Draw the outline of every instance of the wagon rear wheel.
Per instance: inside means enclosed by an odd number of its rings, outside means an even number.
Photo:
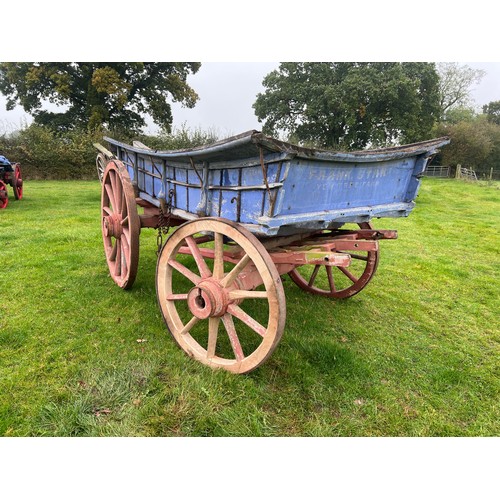
[[[23,182],[21,173],[21,169],[19,165],[20,164],[15,164],[14,169],[12,180],[12,185],[15,199],[18,200],[22,199],[23,193]]]
[[[163,317],[170,332],[179,346],[189,355],[204,364],[236,373],[246,373],[258,367],[269,357],[276,347],[282,335],[286,316],[285,295],[279,274],[267,251],[255,236],[235,223],[221,219],[200,219],[186,223],[175,230],[167,241],[158,259],[156,275],[157,297]],[[254,282],[264,284],[247,291],[241,283],[251,274]],[[232,263],[228,262],[227,255],[235,255]]]
[[[3,181],[0,180],[0,209],[5,209],[8,204],[8,195],[6,185]]]
[[[97,173],[99,181],[102,183],[103,181],[104,172],[107,164],[107,160],[103,154],[102,153],[98,153],[96,160]]]
[[[128,173],[122,162],[115,160],[109,162],[103,174],[101,205],[101,216],[102,232],[105,254],[111,277],[120,288],[127,289],[131,287],[136,277],[139,257],[139,245],[140,221],[137,211],[133,187]]]
[[[317,265],[312,265],[302,266],[291,271],[289,275],[294,282],[301,288],[310,293],[332,298],[348,298],[360,292],[369,282],[372,278],[377,268],[379,259],[379,249],[377,244],[377,250],[348,252],[352,260],[352,265],[346,268]],[[357,224],[360,229],[373,229],[373,226],[367,222]],[[350,225],[346,225],[342,227],[348,229]]]

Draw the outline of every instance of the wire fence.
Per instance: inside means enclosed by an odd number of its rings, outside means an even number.
[[[451,176],[451,167],[441,166],[430,166],[426,168],[425,175],[429,177],[434,177],[447,178]]]

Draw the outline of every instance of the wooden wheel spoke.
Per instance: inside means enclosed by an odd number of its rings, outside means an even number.
[[[118,240],[115,240],[115,244],[111,246],[111,251],[109,255],[109,260],[111,261],[115,261],[117,253],[117,244]]]
[[[332,292],[336,292],[336,289],[333,275],[332,268],[331,266],[325,266],[326,268],[327,275],[330,288],[331,293]]]
[[[115,212],[119,212],[118,200],[117,196],[118,192],[117,185],[117,174],[115,171],[111,171],[110,174],[111,188],[112,200],[113,208]]]
[[[130,236],[130,232],[128,228],[126,227],[125,226],[122,230],[122,238],[124,238],[126,239],[128,244],[130,244],[131,237]]]
[[[127,266],[128,268],[128,263],[130,252],[130,248],[129,244],[127,240],[124,236],[124,234],[123,234],[121,239],[120,237],[121,244],[123,248],[123,254],[125,263]]]
[[[237,335],[233,319],[230,314],[225,314],[222,318],[223,323],[229,338],[231,346],[233,350],[235,357],[237,361],[241,361],[245,358],[241,344]]]
[[[268,295],[267,291],[240,290],[231,290],[228,295],[230,300],[247,299],[251,298],[256,299],[267,299]]]
[[[121,276],[126,276],[128,271],[129,265],[128,261],[129,257],[129,249],[126,248],[125,240],[123,239],[121,240],[122,248],[122,256],[121,265],[122,267]]]
[[[118,173],[115,173],[115,196],[117,207],[117,213],[121,213],[124,208],[124,204],[126,207],[126,202],[125,202],[122,183],[118,176]]]
[[[112,210],[107,206],[103,206],[103,212],[107,215],[109,216],[113,214]]]
[[[182,301],[187,300],[188,296],[187,292],[182,294],[170,294],[166,296],[166,300],[171,301]]]
[[[195,284],[198,284],[201,280],[202,278],[190,270],[185,266],[173,258],[168,260],[168,263],[172,268],[176,270],[184,276],[190,281]]]
[[[221,281],[221,285],[224,287],[229,287],[234,281],[240,273],[246,266],[251,260],[249,255],[245,254],[244,256],[236,265]]]
[[[224,277],[224,262],[223,249],[224,251],[223,244],[223,235],[220,233],[214,233],[214,256],[213,275],[215,279],[220,280]]]
[[[121,264],[122,254],[121,240],[117,238],[115,248],[116,248],[116,252],[115,267],[114,272],[115,276],[121,276],[121,272],[122,266]]]
[[[198,246],[197,245],[192,236],[187,236],[185,240],[197,265],[197,266],[202,278],[209,278],[212,274],[208,267],[208,266],[203,257]]]
[[[109,204],[111,205],[112,209],[112,211],[109,207],[109,215],[112,215],[116,210],[116,206],[113,193],[112,188],[108,183],[105,183],[104,186],[106,193],[108,197]]]
[[[343,267],[339,267],[340,271],[344,274],[354,283],[356,283],[358,280],[349,270]]]
[[[267,329],[259,323],[248,314],[244,311],[238,306],[233,304],[228,307],[228,312],[239,319],[257,333],[261,336],[264,337],[266,333]]]
[[[311,288],[312,287],[319,271],[321,266],[320,265],[316,265],[310,277],[308,284]]]
[[[194,315],[186,325],[184,325],[184,326],[179,333],[181,334],[179,335],[184,335],[188,333],[200,320],[195,316]]]
[[[120,213],[124,216],[126,217],[127,209],[126,199],[126,195],[122,185],[120,184],[121,195],[120,198]]]
[[[210,358],[214,357],[216,348],[220,318],[218,317],[209,317],[209,329],[208,340],[207,353],[207,357]]]

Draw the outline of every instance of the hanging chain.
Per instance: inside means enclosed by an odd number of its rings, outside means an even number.
[[[172,200],[174,192],[171,188],[168,193],[168,200],[166,203],[162,203],[163,200],[160,200],[159,215],[157,227],[158,232],[157,235],[157,257],[160,254],[163,247],[163,236],[168,234],[170,227],[171,222],[172,206]]]

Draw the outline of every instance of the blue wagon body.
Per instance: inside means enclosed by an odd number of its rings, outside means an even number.
[[[115,156],[124,163],[140,197],[158,207],[171,190],[173,194],[173,215],[189,220],[201,217],[222,217],[241,224],[257,235],[266,236],[285,235],[320,229],[337,228],[347,222],[366,222],[375,217],[405,217],[412,211],[424,170],[439,148],[450,141],[446,137],[399,147],[348,153],[343,153],[304,148],[270,138],[254,130],[210,145],[187,150],[169,151],[152,150],[139,143],[131,146],[106,137]]]

